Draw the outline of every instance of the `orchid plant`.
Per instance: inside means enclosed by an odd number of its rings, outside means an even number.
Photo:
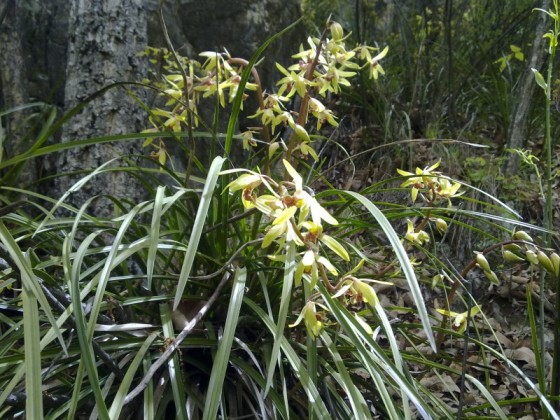
[[[262,245],[271,260],[282,260],[286,243],[292,243],[298,248],[297,263],[294,278],[296,288],[305,280],[312,291],[320,280],[335,297],[343,297],[349,303],[373,301],[375,293],[368,280],[361,280],[352,276],[353,272],[341,276],[338,261],[350,261],[349,253],[339,241],[327,233],[327,226],[338,226],[338,221],[318,201],[311,190],[304,185],[302,176],[296,169],[298,159],[320,160],[309,131],[313,126],[318,132],[325,125],[338,126],[336,114],[325,104],[331,97],[340,93],[343,88],[351,86],[351,80],[363,71],[373,80],[385,74],[380,62],[388,54],[388,46],[381,50],[364,44],[349,49],[342,26],[336,22],[331,22],[319,38],[309,36],[306,46],[300,46],[298,54],[292,55],[296,62],[286,67],[276,62],[276,67],[282,76],[275,92],[264,92],[256,68],[252,69],[252,80],[244,86],[243,99],[256,94],[259,106],[249,117],[258,121],[261,126],[252,128],[239,135],[245,150],[250,150],[260,143],[266,143],[268,161],[281,158],[285,171],[283,179],[279,180],[265,171],[242,169],[226,170],[221,174],[242,173],[226,186],[230,193],[241,191],[241,200],[246,210],[257,209],[264,217]],[[175,55],[175,61],[168,59],[165,69],[168,73],[154,86],[168,99],[164,109],[158,108],[151,110],[150,121],[153,127],[145,131],[156,132],[192,130],[203,122],[198,112],[200,101],[216,97],[220,106],[225,107],[232,102],[238,92],[241,75],[248,62],[229,53],[207,51],[199,55],[205,59],[202,63]],[[324,325],[326,307],[320,300],[320,293],[310,294],[308,302],[304,304],[299,319],[291,326],[296,326],[303,320],[311,336],[317,337]],[[169,160],[163,139],[150,138],[143,145],[153,147],[153,157],[163,165]],[[160,51],[148,48],[144,54],[154,59]],[[290,105],[297,96],[298,110],[291,109]],[[289,132],[288,137],[282,138],[280,132]],[[365,325],[365,321],[356,314],[357,319]],[[364,265],[362,260],[357,267]]]

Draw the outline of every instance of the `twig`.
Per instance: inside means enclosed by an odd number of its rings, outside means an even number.
[[[244,249],[250,246],[256,245],[262,242],[264,238],[261,238],[248,242],[242,245],[230,258],[220,269],[213,273],[207,275],[199,276],[190,276],[190,279],[195,280],[208,280],[217,276],[223,272],[227,270],[228,267],[231,267],[233,262],[239,255]]]
[[[230,218],[224,222],[210,227],[207,229],[203,231],[203,235],[205,235],[213,231],[228,225],[232,223],[243,219],[257,212],[257,208],[252,208],[242,213],[234,216]]]
[[[222,287],[227,283],[231,276],[229,272],[225,272],[224,276],[207,302],[193,318],[184,328],[181,332],[151,367],[136,387],[124,399],[123,406],[129,403],[145,389],[159,368],[163,366],[172,355],[179,347],[182,342],[196,325],[197,325],[209,310],[219,295]]]
[[[43,391],[42,396],[43,403],[45,408],[57,408],[69,401],[70,397],[66,395],[61,395],[51,394]],[[27,398],[27,394],[23,392],[14,392],[9,394],[5,401],[6,406],[11,406],[17,409],[24,409],[26,405]]]
[[[7,205],[0,208],[0,216],[4,216],[12,212],[17,208],[21,207],[26,204],[27,204],[27,199],[23,199]]]
[[[468,349],[470,334],[471,313],[472,307],[472,302],[470,298],[472,295],[472,282],[468,282],[469,290],[469,298],[467,301],[468,308],[467,310],[466,327],[463,338],[464,342],[463,349],[463,356],[461,372],[460,387],[459,403],[457,411],[457,420],[461,420],[463,412],[462,414],[463,407],[465,403],[465,391],[466,373],[468,361]]]

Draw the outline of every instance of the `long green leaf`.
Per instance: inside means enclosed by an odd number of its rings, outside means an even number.
[[[120,412],[122,411],[124,399],[137,372],[145,355],[153,342],[157,337],[159,333],[155,332],[148,336],[136,354],[127,371],[119,387],[109,411],[110,418],[115,419],[119,418]]]
[[[169,359],[166,364],[169,372],[169,380],[171,384],[172,392],[177,412],[177,418],[188,418],[186,410],[186,394],[183,371],[179,357],[179,355],[175,352]],[[160,315],[162,326],[163,335],[167,340],[171,339],[171,340],[175,339],[171,308],[168,303],[159,304]]]
[[[396,367],[403,376],[405,372],[405,365],[402,359],[399,347],[397,343],[395,335],[388,318],[379,300],[376,300],[373,305],[385,331],[391,350]],[[405,391],[401,389],[402,406],[405,419],[410,419],[412,415],[409,405],[408,399]]]
[[[21,274],[22,281],[28,289],[36,298],[47,317],[51,325],[54,330],[63,350],[65,354],[68,354],[66,346],[60,330],[57,325],[57,322],[51,310],[50,306],[44,293],[36,279],[31,266],[16,242],[4,224],[2,220],[0,220],[0,238]]]
[[[106,420],[110,419],[100,385],[93,351],[87,329],[87,322],[82,309],[82,305],[79,281],[79,262],[73,266],[70,259],[71,251],[71,238],[67,237],[64,242],[63,249],[63,266],[65,275],[69,286],[71,299],[75,316],[76,330],[81,351],[80,364],[83,364],[88,375],[89,379],[89,383],[96,401],[96,407],[100,419]],[[81,249],[86,249],[89,245],[96,237],[96,233],[92,233],[85,239],[81,245]],[[80,383],[75,385],[79,387]]]
[[[351,344],[356,350],[363,362],[363,367],[367,369],[374,379],[378,376],[378,371],[380,370],[386,373],[406,394],[410,400],[416,407],[423,418],[433,418],[435,417],[428,406],[424,403],[416,388],[400,371],[390,359],[386,356],[384,351],[363,328],[341,303],[331,297],[331,296],[323,285],[320,282],[318,285],[326,305],[343,329]],[[390,418],[398,418],[403,417],[397,415],[394,401],[390,398],[384,398],[385,406],[395,413]],[[378,381],[377,386],[378,390],[383,393],[386,384]]]
[[[533,285],[532,283],[526,285],[527,311],[531,335],[532,347],[535,357],[537,375],[537,379],[540,390],[544,393],[546,389],[546,378],[544,370],[542,357],[538,356],[541,354],[539,342],[539,326],[543,328],[540,331],[544,331],[544,320],[540,320],[541,324],[537,327],[537,320],[536,320],[532,297]]]
[[[111,245],[110,251],[106,259],[102,270],[98,278],[97,287],[90,313],[88,328],[88,334],[89,340],[93,339],[94,332],[100,310],[101,304],[103,301],[107,284],[112,270],[116,264],[114,262],[119,252],[119,247],[123,239],[126,234],[131,223],[138,213],[147,203],[140,203],[133,208],[126,216],[121,225]]]
[[[22,295],[24,322],[24,342],[26,374],[25,384],[26,392],[26,417],[30,419],[43,419],[42,386],[41,358],[40,337],[40,324],[37,300],[32,292],[27,285],[31,280],[23,281]]]
[[[316,387],[319,379],[318,370],[318,361],[317,342],[316,338],[311,334],[307,334],[306,341],[306,356],[307,368],[311,381]],[[304,293],[304,297],[306,303],[312,299],[312,291],[311,285],[308,281],[304,281],[303,283]],[[309,420],[316,420],[317,418],[312,410],[311,401],[308,404]]]
[[[144,391],[143,406],[143,418],[146,420],[154,420],[155,416],[155,411],[156,403],[154,397],[154,386],[153,381],[150,381]],[[148,372],[151,365],[151,361],[147,358],[143,358],[143,371],[145,375]]]
[[[176,310],[180,302],[189,277],[202,233],[209,208],[219,175],[220,171],[225,159],[221,157],[216,157],[213,161],[208,173],[197,212],[188,244],[188,247],[182,267],[174,299],[173,310]]]
[[[73,193],[80,190],[86,184],[93,178],[97,175],[104,172],[108,165],[109,165],[119,158],[115,158],[103,164],[90,173],[85,176],[76,182],[66,191],[63,194],[37,228],[35,234],[41,231],[45,223],[51,219],[56,211],[62,204],[66,199],[69,196]]]
[[[465,377],[475,385],[484,396],[488,402],[492,405],[499,417],[503,420],[507,420],[508,417],[505,414],[492,395],[489,391],[486,386],[485,386],[478,380],[472,376],[466,373]]]
[[[281,299],[278,316],[274,333],[274,342],[267,373],[267,383],[265,389],[265,396],[271,386],[276,366],[280,361],[280,352],[281,340],[284,336],[284,332],[290,301],[296,265],[295,259],[296,253],[296,247],[295,242],[291,241],[286,244],[286,250],[284,270]]]
[[[165,190],[165,186],[158,186],[154,201],[152,219],[150,230],[150,237],[151,239],[146,263],[147,265],[147,274],[148,290],[151,290],[153,272],[158,248],[161,219],[162,213],[163,201]]]
[[[75,140],[61,143],[57,143],[42,147],[32,148],[26,152],[11,158],[0,163],[0,169],[21,163],[29,159],[35,158],[60,152],[66,150],[107,143],[113,143],[121,141],[136,141],[148,138],[180,138],[189,136],[189,132],[158,132],[156,133],[132,133],[112,135]],[[206,138],[213,136],[209,133],[197,131],[192,133],[195,137]],[[215,135],[219,137],[224,137],[224,135],[219,133]],[[141,169],[149,172],[150,170],[146,168]]]
[[[45,103],[41,102],[32,102],[34,103],[22,104],[24,105],[15,106],[11,108],[3,110],[0,110],[0,117],[7,115],[27,109],[35,107],[41,107],[45,106]]]
[[[232,353],[231,358],[231,363],[240,369],[253,380],[258,389],[255,396],[259,401],[263,400],[263,404],[265,403],[262,390],[264,389],[265,383],[265,379],[262,375],[262,372],[257,371],[260,367],[259,363],[255,363],[251,364],[244,358],[239,357]],[[286,411],[286,407],[282,400],[281,396],[272,387],[267,395],[267,399],[272,401],[274,409],[278,410],[281,417],[285,419],[289,418],[288,412]]]
[[[236,271],[228,309],[227,316],[222,338],[219,345],[213,364],[208,387],[209,391],[206,398],[203,416],[203,420],[209,420],[217,418],[218,406],[221,398],[226,370],[230,360],[231,349],[234,338],[244,294],[247,272],[244,267],[238,267]]]
[[[340,191],[354,198],[368,210],[378,222],[388,238],[395,253],[400,263],[403,272],[408,282],[414,301],[416,305],[421,322],[426,332],[427,337],[433,351],[437,353],[437,348],[425,304],[415,273],[407,253],[401,243],[397,234],[385,216],[370,200],[358,193],[350,191]]]
[[[239,119],[239,115],[244,98],[245,92],[245,86],[251,74],[252,69],[260,57],[269,45],[274,41],[296,26],[302,21],[303,17],[302,17],[281,31],[269,38],[256,50],[243,71],[241,79],[239,83],[237,92],[232,105],[232,109],[228,124],[226,140],[224,149],[227,157],[230,153],[232,144],[233,135],[236,129]]]
[[[72,420],[77,417],[78,405],[80,401],[80,395],[81,385],[83,381],[84,377],[86,373],[85,365],[82,363],[80,363],[77,371],[74,378],[75,380],[74,384],[74,388],[69,402],[67,419]]]
[[[358,419],[368,419],[372,418],[363,396],[352,379],[336,346],[328,334],[324,330],[321,333],[321,339],[327,347],[334,363],[338,371],[340,378],[339,383],[345,392],[347,396],[351,406],[353,414],[353,418]]]

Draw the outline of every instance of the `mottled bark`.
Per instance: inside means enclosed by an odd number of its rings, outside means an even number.
[[[2,18],[0,25],[0,79],[2,108],[9,109],[29,103],[29,97],[25,80],[25,66],[23,58],[20,22],[18,10],[18,5],[15,0],[9,0],[0,11]],[[5,149],[6,157],[11,157],[26,151],[31,145],[29,139],[25,137],[25,120],[30,111],[18,111],[8,115],[4,122]],[[36,176],[35,169],[28,164],[22,170],[19,181],[21,186],[27,186],[35,180]]]
[[[104,1],[92,2],[81,0],[73,0],[70,9],[68,59],[65,90],[65,103],[67,111],[103,87],[116,82],[140,80],[144,74],[142,63],[135,55],[145,47],[147,40],[146,17],[141,0]],[[62,141],[127,133],[141,130],[145,125],[145,115],[124,89],[116,87],[90,102],[87,107],[64,127]],[[94,169],[115,157],[141,153],[141,141],[106,144],[68,150],[59,158],[58,171],[70,172]],[[124,172],[113,171],[100,176],[70,197],[72,205],[80,205],[89,197],[105,194],[135,201],[141,198],[142,192],[137,182]],[[107,216],[111,214],[110,201],[100,198],[93,205],[93,214]],[[67,191],[82,175],[67,176],[57,179],[58,191]],[[114,165],[123,165],[122,159]]]
[[[515,96],[517,100],[511,119],[508,131],[508,138],[507,147],[513,149],[524,148],[527,130],[527,122],[533,94],[537,86],[535,81],[534,74],[531,69],[536,68],[538,69],[543,60],[545,52],[543,35],[546,31],[547,25],[549,18],[545,13],[539,13],[538,23],[536,29],[528,65]],[[504,166],[504,172],[508,175],[512,175],[516,173],[518,169],[520,160],[518,154],[511,154],[506,162]],[[535,7],[540,7],[545,10],[549,10],[551,5],[551,0],[545,0],[541,2],[536,2]]]
[[[2,86],[2,98],[4,107],[7,108],[13,107],[27,103],[28,99],[27,89],[24,83],[24,70],[20,25],[17,10],[18,6],[15,0],[9,0],[4,6],[2,10],[3,19],[0,25],[0,45],[2,45],[0,56],[0,74]],[[16,125],[14,121],[9,121],[7,127],[9,129]]]

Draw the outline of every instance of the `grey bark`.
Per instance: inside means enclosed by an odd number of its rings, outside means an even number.
[[[73,0],[70,9],[68,58],[65,91],[65,105],[68,110],[103,87],[116,82],[140,80],[144,74],[143,62],[135,55],[145,47],[147,40],[146,17],[141,0],[99,1]],[[108,90],[100,97],[95,99],[63,129],[62,141],[104,136],[139,131],[145,126],[144,113],[122,87]],[[110,145],[106,144],[68,150],[59,158],[58,169],[67,172],[91,170],[116,157],[142,153],[141,141],[131,142],[117,142]],[[104,194],[138,201],[142,196],[141,186],[124,171],[111,171],[100,176],[70,197],[71,204],[78,206],[90,197]],[[93,203],[92,213],[107,216],[111,214],[110,200],[100,199]],[[83,174],[58,178],[57,185],[59,191],[67,191]],[[114,165],[122,165],[123,161],[117,161]]]
[[[11,0],[1,3],[0,13],[3,17],[0,28],[0,108],[6,109],[36,101],[54,105],[62,109],[64,102],[64,82],[65,76],[69,5],[67,1],[47,2],[40,0]],[[12,157],[28,150],[35,140],[34,133],[28,131],[30,127],[27,118],[31,112],[37,112],[38,107],[28,111],[13,113],[3,119],[5,131],[5,157]],[[17,187],[26,188],[42,175],[46,160],[39,159],[26,162],[17,181]],[[38,114],[37,122],[41,118]]]
[[[515,96],[518,100],[512,114],[508,131],[508,136],[507,147],[513,149],[524,148],[527,130],[527,122],[532,98],[536,87],[537,87],[532,69],[533,67],[538,69],[543,60],[545,52],[543,35],[546,31],[548,20],[548,16],[544,13],[539,13],[538,21],[532,46],[528,65]],[[519,167],[520,159],[517,154],[511,154],[505,164],[504,169],[505,174],[512,175],[516,173]],[[551,4],[551,0],[543,0],[541,4],[534,5],[542,8],[549,11]]]
[[[9,108],[24,104],[28,102],[27,88],[24,84],[24,75],[21,70],[23,67],[23,58],[21,37],[19,28],[20,24],[17,11],[18,5],[14,0],[10,0],[4,6],[2,10],[3,19],[0,25],[0,45],[2,45],[2,54],[0,54],[0,77],[2,87],[14,86],[14,89],[7,89],[3,95],[3,103],[4,107]],[[9,130],[17,127],[19,120],[9,120],[6,127]]]
[[[24,67],[19,15],[17,11],[18,5],[15,0],[11,0],[5,3],[1,11],[2,19],[0,26],[0,43],[1,47],[0,60],[0,85],[3,93],[2,98],[3,108],[8,109],[26,104],[30,101],[23,71]],[[28,111],[19,111],[9,115],[1,129],[7,133],[5,151],[8,158],[26,151],[31,145],[25,137],[24,122],[29,113]],[[20,176],[20,186],[27,186],[35,180],[36,176],[34,169],[26,165]]]

